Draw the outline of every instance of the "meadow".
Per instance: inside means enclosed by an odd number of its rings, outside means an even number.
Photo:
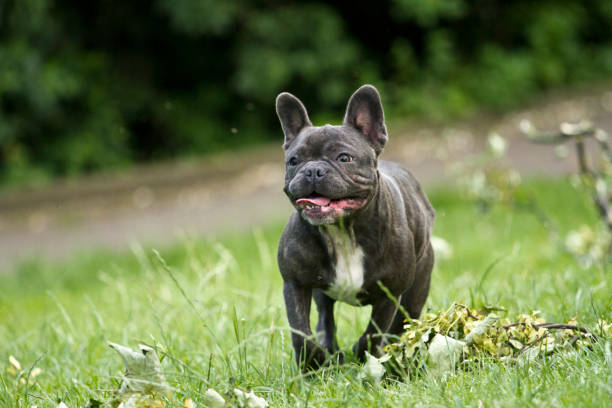
[[[463,407],[612,406],[612,361],[607,361],[603,343],[557,358],[542,358],[519,365],[487,360],[471,371],[458,370],[445,374],[427,373],[407,381],[389,377],[377,386],[359,379],[361,364],[350,357],[350,348],[367,323],[369,308],[356,308],[342,304],[336,306],[339,344],[349,359],[346,365],[328,367],[307,375],[299,371],[294,360],[281,292],[282,282],[276,264],[276,248],[283,225],[282,221],[243,233],[230,233],[215,237],[178,237],[175,245],[159,249],[159,256],[148,246],[136,244],[122,253],[96,251],[53,262],[34,259],[0,275],[0,406],[5,408],[33,406],[54,408],[61,400],[69,407],[84,407],[90,399],[102,401],[112,398],[109,391],[117,389],[123,364],[106,341],[132,346],[142,343],[155,347],[163,358],[162,367],[173,392],[168,407],[182,407],[186,397],[201,407],[205,390],[213,388],[222,394],[236,387],[253,390],[273,407],[296,406],[346,407],[451,406]],[[557,237],[531,213],[498,205],[484,211],[453,188],[438,188],[428,192],[438,214],[434,233],[452,244],[452,257],[437,260],[426,309],[436,311],[447,307],[456,300],[471,306],[502,305],[513,315],[538,309],[548,321],[565,322],[577,315],[579,324],[592,328],[598,317],[612,322],[611,264],[580,265],[562,246],[567,232],[597,221],[591,202],[564,180],[536,180],[523,183],[520,193],[532,197],[555,225]],[[20,361],[23,373],[9,374],[9,355]],[[36,366],[42,370],[34,379],[29,374]]]

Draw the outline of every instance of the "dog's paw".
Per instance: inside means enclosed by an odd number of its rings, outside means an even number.
[[[311,343],[299,353],[298,359],[301,370],[306,371],[316,370],[318,369],[326,364],[329,356],[321,346]]]
[[[314,346],[308,349],[307,355],[301,354],[300,363],[301,369],[306,372],[316,370],[326,366],[336,364],[341,365],[345,363],[345,358],[344,354],[338,351],[330,353],[319,346]]]
[[[345,362],[345,358],[343,353],[339,352],[338,352],[331,357],[335,360],[333,361],[336,362],[340,365],[344,364]]]
[[[369,336],[362,336],[356,344],[352,348],[354,356],[360,360],[365,362],[366,358],[365,352],[368,351],[372,356],[376,357],[380,357],[383,353],[381,348],[380,341],[372,341],[373,339]]]
[[[343,353],[338,351],[328,355],[328,358],[327,363],[331,365],[343,365],[345,362],[345,357]]]

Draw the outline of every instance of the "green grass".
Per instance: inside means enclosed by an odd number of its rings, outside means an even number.
[[[376,387],[357,379],[360,366],[355,362],[325,369],[304,377],[295,366],[281,293],[282,282],[276,266],[275,251],[282,226],[281,222],[243,235],[224,236],[219,239],[184,239],[160,253],[172,270],[165,270],[150,249],[135,247],[123,254],[99,253],[79,256],[56,264],[34,260],[0,277],[0,407],[30,406],[49,407],[62,400],[70,407],[83,407],[90,398],[103,399],[105,390],[116,389],[122,366],[120,358],[105,344],[107,340],[131,346],[141,343],[162,347],[167,352],[162,364],[174,392],[168,406],[182,406],[183,399],[190,396],[200,407],[204,391],[210,386],[221,393],[233,387],[250,388],[274,406],[478,406],[481,400],[485,406],[612,406],[612,367],[606,363],[602,344],[562,359],[542,359],[522,366],[487,362],[477,370],[440,376],[429,374],[407,382],[387,381]],[[453,244],[454,257],[437,263],[427,307],[436,311],[460,300],[474,306],[485,304],[503,304],[512,314],[539,309],[549,321],[564,321],[577,315],[581,324],[592,325],[598,317],[612,321],[611,266],[600,265],[583,269],[550,238],[550,234],[531,214],[498,207],[485,214],[452,190],[441,190],[430,193],[438,214],[434,233]],[[596,219],[589,200],[580,196],[565,182],[539,181],[524,185],[525,194],[532,194],[558,227],[562,238],[570,230]],[[339,343],[346,354],[365,326],[369,309],[337,305]],[[22,384],[6,371],[9,355],[15,355],[26,371],[35,366],[43,369],[34,384]]]

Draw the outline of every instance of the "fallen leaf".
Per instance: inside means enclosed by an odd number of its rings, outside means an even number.
[[[217,393],[214,389],[210,388],[205,392],[204,397],[204,402],[208,408],[223,408],[225,405],[225,399],[218,393]]]
[[[391,355],[386,355],[380,358],[376,358],[366,351],[366,361],[362,367],[360,374],[359,372],[358,378],[362,378],[374,384],[378,384],[381,380],[385,373],[385,369],[382,363],[383,363],[391,358]]]
[[[464,341],[468,346],[478,341],[480,336],[484,335],[497,321],[499,317],[493,314],[488,314],[485,320],[481,322],[466,336]]]
[[[441,372],[443,372],[451,370],[459,360],[463,351],[463,349],[466,344],[465,342],[454,339],[452,337],[436,334],[429,346],[428,353],[429,351],[429,360],[433,368]]]
[[[125,401],[121,402],[117,408],[165,408],[165,403],[148,395],[136,394],[132,394]]]
[[[9,365],[7,368],[7,372],[14,377],[18,375],[22,368],[19,362],[14,356],[10,355],[9,358]]]
[[[32,378],[36,378],[37,376],[41,374],[42,370],[40,368],[36,367],[34,368],[33,368],[30,374],[30,375]]]
[[[9,357],[9,362],[16,370],[21,371],[21,366],[20,362],[13,356],[11,354]]]
[[[122,358],[126,368],[126,372],[119,393],[124,394],[130,392],[134,392],[148,394],[155,392],[168,393],[169,389],[162,371],[159,359],[154,349],[145,345],[138,345],[138,351],[134,351],[130,348],[115,343],[109,342],[109,346],[115,350]]]
[[[523,348],[523,344],[519,341],[515,339],[509,339],[509,343],[515,348],[518,350],[520,350]]]
[[[264,398],[256,396],[253,391],[247,393],[235,387],[234,392],[237,397],[240,407],[249,408],[266,408],[268,405],[267,401]]]

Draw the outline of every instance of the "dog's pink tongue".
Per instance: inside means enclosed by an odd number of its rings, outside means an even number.
[[[318,206],[326,206],[330,203],[331,199],[324,197],[313,197],[309,198],[302,198],[297,200],[296,203],[300,204],[305,203],[307,203]]]

